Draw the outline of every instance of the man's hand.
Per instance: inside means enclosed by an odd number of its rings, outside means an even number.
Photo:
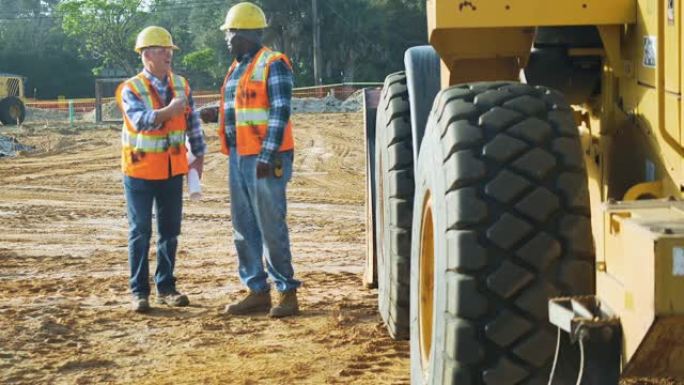
[[[205,107],[201,109],[200,110],[200,116],[201,118],[204,123],[214,123],[218,122],[218,107],[214,106],[209,106],[211,107]]]
[[[197,172],[200,179],[201,179],[203,171],[203,164],[204,156],[202,155],[203,156],[196,157],[194,161],[189,165],[190,169],[195,169]]]
[[[171,117],[184,113],[187,105],[187,102],[185,98],[181,98],[177,97],[172,99],[171,103],[166,107],[168,110]]]
[[[166,107],[156,110],[157,114],[154,123],[158,125],[163,123],[177,115],[182,114],[185,112],[187,106],[187,102],[185,98],[179,97],[175,97]]]
[[[261,179],[267,177],[271,175],[271,166],[270,164],[261,162],[257,162],[256,173],[257,179]]]

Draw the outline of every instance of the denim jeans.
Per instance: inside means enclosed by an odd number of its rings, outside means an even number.
[[[231,200],[231,212],[233,228],[233,236],[238,256],[238,270],[241,281],[253,292],[261,292],[269,290],[262,258],[266,261],[268,272],[278,291],[288,291],[299,287],[301,282],[294,279],[288,227],[286,221],[287,208],[286,201],[286,187],[292,175],[293,152],[276,153],[283,165],[283,175],[278,178],[272,175],[261,179],[256,178],[257,156],[239,156],[234,146],[230,150],[229,165],[229,184]]]
[[[129,226],[128,247],[130,275],[129,285],[132,293],[139,296],[146,296],[150,295],[149,278],[149,265],[148,258],[152,226],[152,210],[154,204],[157,220],[157,265],[154,277],[158,293],[165,294],[175,291],[175,279],[173,274],[177,245],[177,239],[181,229],[182,207],[182,194],[183,176],[179,175],[165,180],[147,180],[124,176],[124,190],[127,203],[127,214]]]

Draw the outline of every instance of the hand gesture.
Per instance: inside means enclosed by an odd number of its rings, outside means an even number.
[[[259,179],[260,179],[270,176],[271,172],[271,168],[270,164],[262,162],[257,162],[256,175],[258,180]]]
[[[166,107],[168,110],[171,116],[175,116],[184,113],[187,106],[187,103],[185,99],[186,98],[176,97],[174,98],[173,98],[170,104]]]

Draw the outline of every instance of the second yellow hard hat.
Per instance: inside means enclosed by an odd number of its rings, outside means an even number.
[[[267,24],[265,15],[261,8],[254,4],[249,2],[242,2],[231,7],[227,13],[224,24],[220,26],[220,30],[224,31],[230,29],[263,29],[267,27]]]

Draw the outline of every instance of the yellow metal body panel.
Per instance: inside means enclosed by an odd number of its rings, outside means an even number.
[[[0,75],[0,99],[4,98],[8,96],[16,96],[23,100],[24,98],[24,90],[23,79],[20,77],[8,76],[4,76]]]
[[[600,95],[577,108],[582,118],[580,133],[587,169],[597,267],[597,295],[620,316],[624,335],[623,359],[627,373],[634,374],[684,377],[684,270],[684,228],[684,210],[680,204],[684,194],[684,134],[681,123],[684,106],[681,93],[684,86],[682,8],[684,0],[566,0],[558,2],[543,0],[427,0],[429,40],[442,59],[442,86],[484,80],[514,80],[527,62],[537,27],[589,25],[597,27],[603,43],[603,70]],[[634,199],[671,197],[676,202]]]
[[[635,355],[658,317],[684,314],[684,264],[684,202],[649,200],[645,201],[614,203],[604,206],[603,217],[607,224],[607,231],[605,239],[605,264],[602,271],[597,272],[597,290],[601,299],[610,309],[619,314],[624,332],[624,364],[631,363],[637,366],[648,357]],[[669,371],[671,376],[674,372],[684,374],[684,365],[673,365]],[[674,350],[681,351],[684,347],[684,339],[672,343]]]
[[[675,14],[673,19],[666,18],[667,20],[664,28],[665,44],[665,89],[668,94],[678,94],[681,89],[681,53],[681,18]]]
[[[673,142],[679,144],[680,148],[682,142],[680,129],[681,97],[679,94],[666,93],[664,95],[665,108],[664,127],[666,134],[672,138]],[[675,180],[681,180],[681,161],[682,157],[679,152],[672,149],[665,144],[665,149],[662,153],[669,172]],[[664,143],[664,139],[658,130],[656,130],[657,134],[656,139],[659,143]]]
[[[618,222],[618,227],[610,221],[619,221],[619,215],[611,218],[606,217],[609,231],[605,240],[605,272],[598,272],[596,286],[597,292],[601,301],[607,304],[609,308],[619,315],[624,332],[623,349],[623,358],[627,360],[633,355],[649,329],[655,317],[653,306],[653,291],[654,269],[653,253],[649,249],[652,245],[647,234],[630,227],[626,228],[623,222]]]
[[[517,79],[520,69],[526,65],[532,45],[536,26],[591,25],[614,26],[637,21],[635,0],[565,0],[561,2],[552,2],[545,0],[472,0],[468,1],[448,0],[428,0],[427,5],[429,42],[439,54],[443,62],[442,85],[446,86],[468,81],[511,80]]]
[[[532,45],[535,32],[534,28],[500,28],[498,29],[442,29],[434,31],[430,38],[430,43],[440,55],[442,62],[442,87],[476,80],[480,81],[511,80],[517,79],[520,69],[526,64]]]
[[[662,179],[654,182],[646,182],[638,184],[633,186],[625,193],[624,198],[625,201],[631,201],[647,199],[654,199],[663,196],[663,184]]]
[[[645,49],[641,48],[645,45],[645,39],[657,39],[658,35],[658,16],[654,5],[654,0],[639,0],[639,4],[637,16],[637,22],[632,30],[634,35],[629,37],[629,41],[634,45],[637,63],[637,78],[639,83],[656,88],[656,73],[655,66],[651,67],[644,65],[644,55]]]
[[[635,0],[569,0],[559,1],[537,0],[472,0],[468,1],[454,0],[427,0],[428,26],[430,33],[437,27],[441,29],[456,28],[486,28],[573,25],[593,25],[633,23],[636,19],[636,12]]]

